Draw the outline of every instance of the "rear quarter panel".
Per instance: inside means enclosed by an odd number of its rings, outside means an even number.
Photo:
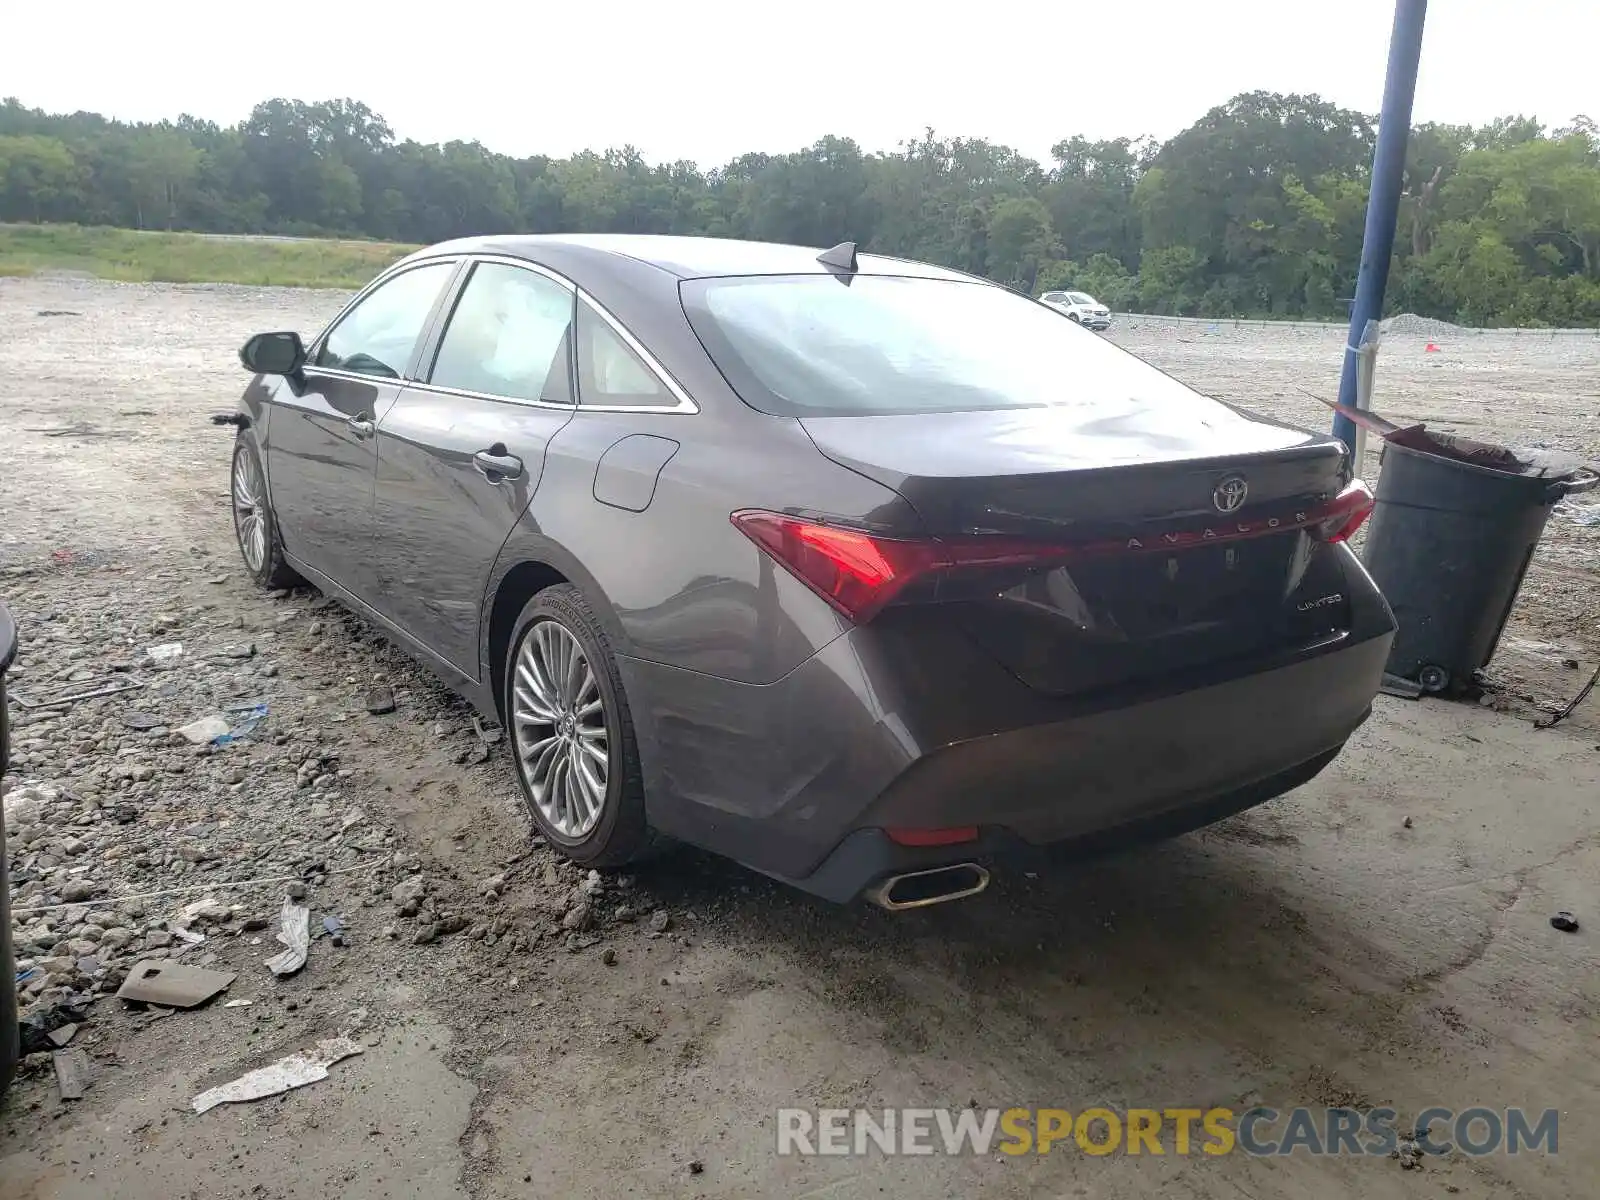
[[[906,519],[905,504],[892,491],[823,458],[794,420],[749,413],[726,419],[712,413],[642,414],[580,411],[550,442],[544,480],[529,509],[528,520],[539,537],[562,546],[576,559],[614,616],[621,654],[741,683],[770,683],[789,672],[849,627],[835,611],[741,534],[730,522],[731,512],[750,507],[803,511],[877,521]],[[640,433],[677,441],[679,447],[660,471],[641,511],[596,499],[595,476],[600,459],[621,440]]]

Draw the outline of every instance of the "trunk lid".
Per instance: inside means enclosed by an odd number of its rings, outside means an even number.
[[[1003,535],[1097,547],[1096,552],[1044,570],[999,572],[940,584],[936,615],[925,610],[916,619],[952,622],[1030,686],[1055,695],[1074,695],[1336,635],[1348,614],[1338,549],[1318,541],[1302,528],[1305,513],[1338,494],[1348,479],[1345,448],[1327,436],[1259,420],[1198,396],[1194,412],[1183,414],[1058,408],[889,416],[805,418],[801,422],[824,455],[899,492],[923,520],[926,533],[942,539]]]
[[[1121,412],[1098,406],[1091,412],[1066,407],[904,415],[802,418],[802,425],[824,456],[900,492],[936,536],[996,533],[1073,537],[1152,529],[1151,524],[1229,518],[1335,495],[1346,479],[1343,445],[1329,437],[1255,419],[1216,402],[1198,397],[1193,415],[1129,406]],[[1243,501],[1226,511],[1218,507],[1217,486],[1239,476],[1245,483]]]

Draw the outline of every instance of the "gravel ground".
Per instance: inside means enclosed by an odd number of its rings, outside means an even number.
[[[602,878],[567,866],[531,839],[502,746],[461,704],[359,620],[307,590],[265,596],[248,586],[233,551],[226,496],[227,436],[205,417],[230,406],[243,380],[233,353],[249,332],[316,328],[343,299],[332,293],[0,279],[0,588],[19,618],[24,647],[14,677],[16,765],[3,786],[25,1009],[76,1005],[91,1086],[82,1101],[60,1099],[49,1054],[30,1055],[0,1115],[0,1197],[485,1197],[997,1195],[1396,1196],[1444,1190],[1479,1196],[1587,1196],[1597,1170],[1600,891],[1600,701],[1548,734],[1525,718],[1568,697],[1600,655],[1600,529],[1576,503],[1554,517],[1496,666],[1492,707],[1389,701],[1326,774],[1301,791],[1204,833],[1048,878],[1004,877],[979,900],[904,917],[825,906],[687,850],[629,876]],[[1563,1109],[1562,1155],[1428,1160],[1420,1175],[1394,1160],[1134,1158],[792,1159],[773,1154],[775,1110],[792,1105],[1244,1106],[1265,1103],[1515,1104]],[[1379,368],[1379,411],[1486,438],[1600,455],[1600,340],[1428,329],[1387,342]],[[1313,327],[1124,320],[1110,336],[1220,397],[1320,427],[1326,412],[1299,389],[1331,395],[1344,332]],[[342,1033],[364,1049],[303,1091],[194,1116],[196,1093]],[[127,1004],[112,996],[132,966],[154,958],[233,973],[225,995],[189,1012]],[[286,895],[309,908],[308,964],[281,980],[266,968]],[[193,744],[178,730],[209,715],[239,727],[261,705],[266,716],[228,745]],[[125,684],[124,692],[51,707],[50,697]],[[1548,927],[1558,907],[1585,921],[1576,935]],[[389,689],[396,711],[368,712],[372,689]]]

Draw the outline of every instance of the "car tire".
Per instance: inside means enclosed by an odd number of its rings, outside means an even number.
[[[1082,324],[1081,318],[1076,313],[1068,313],[1068,319],[1072,321],[1073,323]]]
[[[230,497],[237,543],[248,573],[258,586],[270,590],[290,587],[302,580],[285,561],[278,529],[268,493],[259,455],[251,442],[241,437],[236,440],[231,469]]]
[[[631,714],[608,636],[582,591],[564,583],[540,591],[525,606],[514,625],[505,663],[502,703],[508,737],[523,798],[535,826],[551,847],[575,862],[598,868],[615,868],[647,856],[657,841],[646,819],[641,762]],[[604,754],[604,780],[594,777]]]

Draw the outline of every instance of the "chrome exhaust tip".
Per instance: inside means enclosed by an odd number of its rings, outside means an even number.
[[[989,884],[990,872],[976,863],[962,863],[891,876],[870,888],[866,894],[871,902],[889,911],[903,911],[971,897],[983,892]]]

